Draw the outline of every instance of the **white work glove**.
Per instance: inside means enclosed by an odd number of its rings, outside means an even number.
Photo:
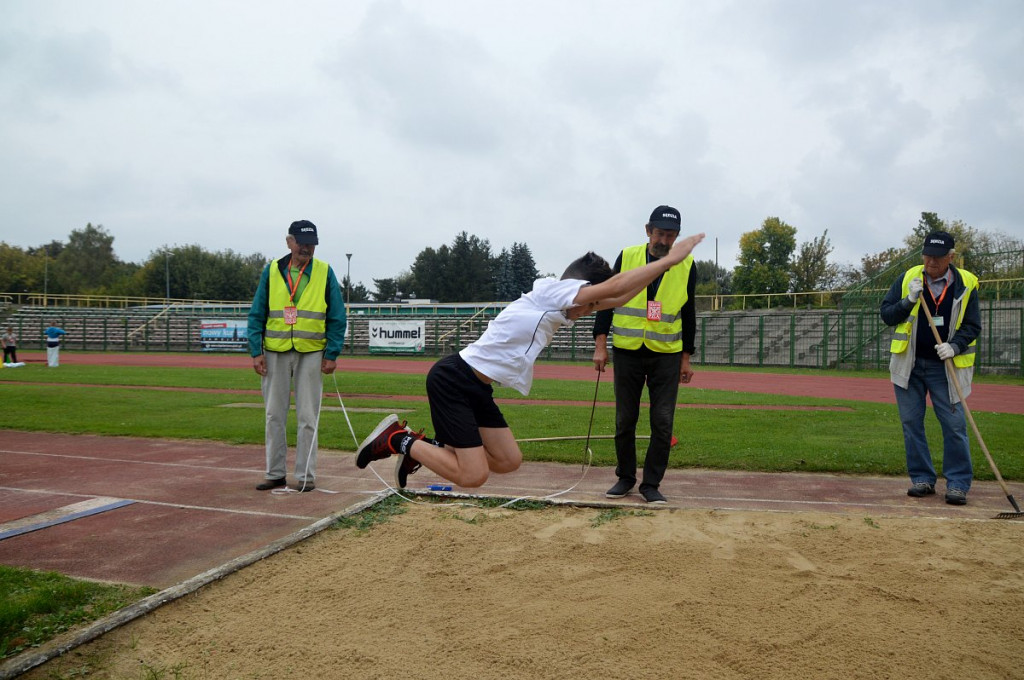
[[[952,358],[956,353],[956,347],[947,342],[935,345],[935,348],[940,359],[945,360]]]
[[[919,278],[914,278],[909,282],[907,299],[912,303],[916,303],[920,296],[923,289],[923,281]]]

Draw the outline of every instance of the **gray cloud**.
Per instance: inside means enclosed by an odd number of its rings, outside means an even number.
[[[655,0],[645,3],[440,0],[313,0],[297,5],[209,2],[10,0],[0,5],[0,193],[7,216],[0,239],[26,247],[59,238],[91,221],[109,228],[121,258],[138,262],[166,242],[277,253],[287,223],[302,216],[319,224],[325,237],[318,254],[339,266],[349,251],[356,282],[397,274],[424,248],[448,243],[463,229],[489,240],[496,250],[525,241],[544,272],[560,272],[568,260],[590,248],[612,259],[623,246],[643,240],[643,224],[654,205],[667,202],[682,209],[685,226],[709,232],[698,258],[712,259],[717,238],[722,265],[733,266],[740,235],[776,215],[797,227],[800,242],[829,230],[840,262],[898,245],[923,211],[1021,235],[1022,198],[1015,185],[1024,170],[1024,5],[1015,0],[827,3],[798,0],[702,4]]]

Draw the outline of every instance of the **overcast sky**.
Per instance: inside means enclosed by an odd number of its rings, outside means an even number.
[[[796,227],[798,243],[829,232],[836,262],[856,264],[862,255],[898,246],[925,210],[981,228],[1024,237],[1024,1],[775,0],[715,1],[452,0],[304,1],[1,0],[0,16],[0,240],[27,248],[62,239],[91,222],[109,230],[119,259],[141,263],[163,245],[199,244],[206,249],[281,256],[288,223],[308,218],[320,228],[318,255],[344,276],[350,252],[352,280],[367,286],[407,269],[421,249],[449,244],[461,230],[488,240],[495,254],[517,242],[527,243],[542,273],[560,273],[567,262],[591,248],[611,261],[624,246],[645,241],[643,226],[654,207],[665,202],[681,210],[685,232],[708,232],[697,259],[714,259],[727,268],[735,267],[739,237],[773,215]]]

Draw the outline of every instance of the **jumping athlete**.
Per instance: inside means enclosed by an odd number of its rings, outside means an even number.
[[[614,275],[607,261],[591,252],[571,263],[560,279],[548,278],[536,280],[532,291],[510,304],[492,321],[480,338],[459,352],[439,360],[428,373],[426,385],[435,439],[426,438],[421,432],[412,432],[392,414],[384,418],[358,448],[356,465],[363,469],[372,461],[397,455],[395,470],[397,486],[404,489],[408,477],[423,465],[443,478],[465,488],[483,486],[490,473],[509,473],[521,467],[522,453],[493,396],[492,383],[514,388],[525,396],[531,389],[534,363],[557,331],[589,313],[622,305],[669,268],[685,259],[705,235],[701,233],[679,240],[667,255],[647,265]]]

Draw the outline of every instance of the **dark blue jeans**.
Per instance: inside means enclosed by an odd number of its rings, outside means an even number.
[[[636,429],[643,390],[646,384],[649,392],[651,436],[647,450],[640,489],[658,488],[667,468],[669,456],[679,384],[681,353],[648,355],[631,354],[615,351],[613,369],[616,404],[616,427],[615,440],[617,461],[616,474],[620,479],[635,483],[637,466],[636,441]]]
[[[912,483],[924,482],[935,485],[937,477],[925,432],[924,421],[926,409],[926,394],[930,397],[943,434],[943,472],[948,488],[968,491],[971,486],[973,475],[964,409],[960,403],[952,404],[950,400],[948,379],[944,362],[937,360],[917,358],[906,390],[894,384],[896,398],[904,436],[908,472]]]

